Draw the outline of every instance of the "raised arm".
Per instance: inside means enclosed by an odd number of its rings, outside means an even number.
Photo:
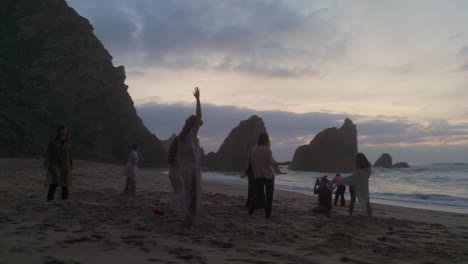
[[[197,134],[200,126],[201,126],[202,122],[202,115],[200,99],[200,89],[197,87],[196,87],[193,93],[193,94],[196,99],[196,105],[197,103],[196,110],[196,115],[198,119],[197,125],[194,128],[195,134]]]

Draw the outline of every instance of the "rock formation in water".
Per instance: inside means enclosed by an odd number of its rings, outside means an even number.
[[[394,166],[391,167],[396,168],[409,168],[410,166],[408,163],[404,162],[398,162],[392,165]]]
[[[355,157],[357,153],[357,132],[356,127],[350,119],[346,119],[343,125],[339,129],[335,127],[326,129],[317,134],[311,142],[307,145],[300,146],[295,152],[292,162],[289,167],[291,170],[310,171],[333,172],[350,172],[354,170],[355,165]]]
[[[88,20],[82,17],[63,0],[0,0],[0,157],[35,157],[43,155],[48,142],[55,134],[57,125],[64,124],[69,127],[75,158],[114,162],[124,162],[127,158],[130,144],[135,141],[141,145],[146,165],[165,165],[165,152],[158,138],[147,130],[138,116],[125,84],[124,66],[114,67],[112,63],[112,57],[93,33],[93,29]]]
[[[246,120],[241,121],[237,127],[233,129],[224,141],[216,153],[211,152],[204,156],[203,162],[203,166],[208,168],[209,170],[228,171],[244,171],[247,167],[249,150],[257,143],[259,134],[266,131],[264,123],[262,119],[255,115]]]
[[[393,161],[391,155],[387,153],[383,153],[376,161],[373,166],[375,167],[392,168]]]

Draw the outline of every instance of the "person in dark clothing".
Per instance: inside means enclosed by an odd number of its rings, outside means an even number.
[[[256,189],[255,183],[255,179],[252,166],[250,160],[250,154],[249,156],[249,160],[248,167],[246,170],[244,175],[248,177],[248,194],[247,198],[246,207],[249,208],[251,203],[253,203],[253,199],[257,190]],[[262,189],[260,195],[259,193],[260,198],[258,199],[256,204],[255,209],[261,209],[265,208],[265,197],[263,189]]]
[[[332,191],[328,186],[328,181],[326,177],[327,176],[320,178],[320,181],[318,178],[314,187],[314,194],[318,194],[318,200],[319,204],[317,207],[313,208],[313,212],[318,213],[328,213],[331,211],[332,205]]]
[[[44,166],[48,172],[48,177],[49,189],[47,195],[47,201],[53,200],[56,188],[60,186],[62,191],[61,196],[62,200],[68,199],[69,193],[69,188],[71,184],[72,157],[71,152],[72,146],[69,137],[69,133],[66,127],[62,125],[57,128],[56,138],[49,143],[45,161],[44,162]]]
[[[341,201],[340,206],[345,206],[345,199],[344,194],[346,191],[346,185],[342,184],[342,178],[340,174],[339,173],[333,178],[332,183],[332,189],[337,188],[336,192],[335,190],[335,195],[334,206],[337,206],[338,199],[341,198]]]

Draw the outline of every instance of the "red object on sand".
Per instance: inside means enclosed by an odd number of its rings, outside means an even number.
[[[157,208],[153,210],[153,213],[156,215],[163,216],[165,215],[165,211],[161,210],[163,209]]]

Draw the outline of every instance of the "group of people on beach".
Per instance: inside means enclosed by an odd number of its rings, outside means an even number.
[[[344,195],[347,184],[349,187],[351,199],[349,206],[349,214],[351,217],[354,211],[354,206],[357,198],[361,205],[365,206],[369,217],[372,218],[372,209],[369,194],[369,180],[371,173],[371,164],[363,153],[357,153],[355,163],[355,170],[353,174],[347,177],[342,177],[338,172],[332,181],[329,181],[326,175],[316,180],[313,193],[318,195],[318,205],[311,210],[316,213],[330,213],[332,206],[332,201],[333,189],[337,188],[335,195],[335,200],[334,205],[337,206],[338,199],[341,199],[341,206],[345,206],[345,200]],[[270,147],[270,141],[267,133],[260,133],[257,144],[250,152],[248,167],[245,173],[248,178],[248,191],[246,207],[248,208],[248,214],[251,216],[256,209],[265,209],[265,217],[270,219],[272,212],[272,205],[274,186],[274,168],[283,165],[289,165],[290,161],[284,162],[277,162],[273,157]]]
[[[345,200],[344,196],[347,184],[349,187],[350,198],[351,198],[348,211],[350,216],[353,215],[356,198],[358,199],[361,205],[365,206],[370,219],[372,216],[372,209],[369,194],[369,180],[371,173],[371,164],[363,153],[358,153],[356,157],[355,169],[354,173],[350,176],[343,178],[338,172],[331,182],[329,181],[326,175],[316,180],[313,193],[318,195],[318,206],[312,209],[314,213],[330,213],[332,206],[332,199],[333,189],[336,188],[335,195],[334,206],[337,206],[338,200],[341,200],[340,206],[345,206]]]
[[[193,93],[196,100],[196,114],[188,117],[181,131],[172,142],[168,151],[169,177],[174,193],[174,208],[185,210],[185,225],[191,226],[200,212],[202,190],[201,161],[198,131],[203,124],[200,97],[200,91],[197,86]],[[257,144],[251,150],[248,159],[248,168],[246,172],[248,176],[248,196],[247,201],[248,215],[252,216],[256,209],[265,208],[265,218],[270,218],[272,214],[272,209],[275,175],[274,168],[283,165],[289,165],[290,161],[278,162],[274,159],[270,146],[269,135],[265,132],[259,135]],[[372,218],[372,211],[369,196],[368,180],[371,174],[371,165],[363,153],[358,153],[356,157],[356,171],[350,176],[346,177],[336,176],[330,189],[327,177],[323,177],[317,182],[313,192],[318,194],[319,204],[313,211],[317,213],[330,212],[331,206],[332,187],[337,186],[335,205],[341,195],[341,205],[344,206],[344,199],[345,185],[350,186],[351,201],[349,205],[349,213],[352,215],[356,198],[367,208],[368,215]],[[71,171],[73,166],[71,150],[72,149],[68,129],[64,126],[59,126],[55,139],[51,141],[48,147],[44,166],[47,172],[47,184],[49,188],[47,194],[47,201],[53,200],[57,187],[61,187],[63,201],[68,199],[71,182]],[[133,144],[128,159],[125,171],[126,181],[123,194],[131,195],[135,194],[138,171],[138,166],[142,163],[143,159],[137,144]]]

